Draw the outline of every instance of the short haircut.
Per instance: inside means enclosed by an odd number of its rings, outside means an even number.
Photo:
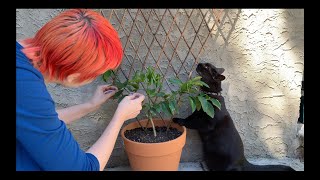
[[[102,74],[106,71],[112,69],[116,69],[120,64],[122,60],[123,54],[122,46],[118,34],[109,21],[100,14],[92,10],[84,9],[71,9],[65,11],[58,15],[48,22],[37,32],[33,38],[26,39],[23,41],[25,45],[23,51],[35,66],[36,65],[41,73],[46,74],[49,79],[54,79],[63,80],[69,75],[75,73],[80,73],[78,81],[80,82],[92,79]]]

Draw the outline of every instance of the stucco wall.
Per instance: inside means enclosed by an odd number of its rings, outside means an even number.
[[[298,9],[241,9],[228,9],[229,20],[224,20],[220,33],[225,35],[222,37],[219,33],[213,34],[205,47],[205,52],[199,57],[199,62],[210,62],[219,67],[224,67],[226,79],[223,83],[223,95],[226,101],[226,105],[244,142],[245,154],[249,157],[269,157],[280,158],[285,156],[296,157],[299,144],[296,136],[297,121],[299,114],[299,107],[301,92],[301,83],[304,66],[304,9]],[[99,110],[86,116],[68,127],[72,132],[82,148],[85,150],[97,140],[107,125],[113,114],[118,103],[111,100]],[[41,9],[17,9],[16,14],[16,30],[17,40],[33,36],[36,31],[48,21],[63,10]],[[48,89],[56,103],[57,108],[65,107],[85,102],[93,93],[97,85],[105,83],[99,78],[93,83],[77,89],[70,89],[54,84],[48,84]],[[189,130],[187,134],[187,143],[182,155],[182,161],[201,161],[201,143],[196,131]],[[128,163],[122,144],[122,140],[118,138],[111,158],[108,164],[109,167],[121,165]],[[185,117],[190,114],[190,107],[184,106],[181,116]],[[176,40],[179,34],[173,32],[171,37]],[[119,32],[122,42],[124,42],[123,36]],[[126,53],[130,55],[130,49]]]

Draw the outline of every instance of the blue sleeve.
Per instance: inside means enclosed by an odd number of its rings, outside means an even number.
[[[27,78],[17,78],[16,83],[16,138],[35,161],[43,170],[51,170],[86,171],[84,170],[93,171],[99,171],[99,163],[96,157],[90,153],[86,153],[81,149],[71,133],[67,128],[64,122],[59,119],[55,109],[54,103],[46,88],[44,82],[31,72],[28,73],[26,69],[21,69],[16,73],[20,73],[20,77],[24,74],[29,74]]]

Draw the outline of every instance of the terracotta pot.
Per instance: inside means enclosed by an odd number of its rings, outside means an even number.
[[[124,136],[124,131],[140,127],[139,123],[136,121],[131,123],[124,127],[121,131],[121,135],[124,141],[125,148],[132,170],[137,171],[177,171],[179,167],[179,164],[182,151],[186,141],[186,128],[175,123],[172,123],[171,126],[176,128],[183,133],[177,138],[173,140],[165,142],[157,143],[141,143],[132,141],[128,139]],[[155,126],[163,126],[164,124],[162,120],[158,119],[153,120]],[[141,125],[145,127],[147,123],[147,119],[143,120],[140,120]],[[148,127],[153,127],[149,121]],[[168,122],[166,120],[166,125]]]

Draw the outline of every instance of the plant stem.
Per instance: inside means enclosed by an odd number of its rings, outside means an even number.
[[[170,118],[169,125],[167,127],[166,131],[168,131],[171,126],[171,125],[173,121],[172,118],[173,120],[173,114]]]
[[[148,97],[148,101],[150,105],[152,104],[153,106],[155,102],[153,102],[149,94],[147,93],[146,93]],[[165,126],[166,126],[166,124],[164,120],[160,114],[159,112],[159,115]],[[149,121],[148,121],[146,125],[146,127],[148,127]],[[150,113],[149,117],[152,117],[150,112],[149,115]],[[149,88],[149,86],[146,87]],[[143,87],[143,84],[142,85]]]
[[[140,126],[144,131],[146,133],[147,133],[146,128],[142,126],[139,120],[138,119],[137,117],[136,119],[137,121]]]
[[[146,93],[148,97],[148,101],[151,106],[151,101],[150,97],[148,93]],[[147,116],[150,121],[151,116],[152,117],[150,112],[150,108],[148,114],[150,115],[147,115]],[[149,121],[148,121],[145,128],[147,128],[149,124]],[[153,103],[152,102],[152,104],[153,104]]]
[[[149,124],[149,122],[148,120],[145,128],[147,128]],[[148,118],[149,120],[149,117]]]
[[[157,136],[155,127],[151,116],[149,118],[150,123],[151,122],[153,130],[154,136],[155,138]]]

